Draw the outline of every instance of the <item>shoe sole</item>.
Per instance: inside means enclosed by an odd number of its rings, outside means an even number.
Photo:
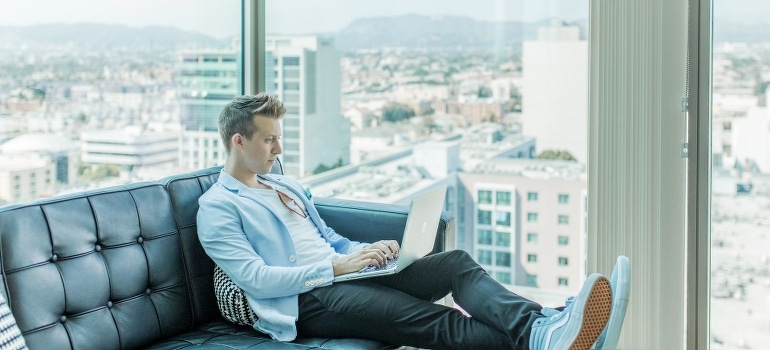
[[[594,349],[597,350],[615,350],[618,342],[621,329],[623,324],[630,292],[630,287],[631,271],[629,258],[621,255],[618,258],[611,277],[611,285],[614,282],[612,311],[608,323],[604,332],[604,338],[602,342],[601,336]]]
[[[574,339],[569,346],[561,346],[557,345],[554,349],[585,350],[590,350],[605,327],[609,319],[612,306],[612,295],[610,282],[605,277],[598,274],[592,274],[587,281],[583,288],[591,288],[584,305],[577,304],[573,306],[575,311],[582,309],[582,314],[577,312],[574,316],[582,318],[580,329]],[[585,295],[582,291],[579,295]]]

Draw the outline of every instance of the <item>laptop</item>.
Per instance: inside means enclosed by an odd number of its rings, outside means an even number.
[[[336,282],[394,274],[400,272],[417,260],[423,257],[432,251],[434,245],[447,187],[444,185],[420,194],[412,199],[400,248],[398,258],[390,261],[386,266],[378,268],[368,267],[356,272],[335,276],[333,281]]]

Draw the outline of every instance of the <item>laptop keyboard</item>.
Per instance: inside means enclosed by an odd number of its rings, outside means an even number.
[[[369,272],[376,271],[387,270],[396,268],[398,260],[398,258],[394,259],[392,259],[387,261],[386,265],[384,265],[380,267],[372,266],[374,265],[369,265],[359,270],[359,273]]]

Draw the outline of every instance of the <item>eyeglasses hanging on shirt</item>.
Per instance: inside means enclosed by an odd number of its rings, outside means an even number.
[[[286,208],[303,218],[307,218],[307,214],[301,206],[292,198],[287,194],[275,188],[274,189],[277,193],[280,200]]]

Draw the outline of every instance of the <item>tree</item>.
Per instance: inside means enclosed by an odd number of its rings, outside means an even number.
[[[334,164],[330,166],[328,166],[322,163],[320,164],[314,169],[312,173],[315,175],[315,174],[319,174],[336,168],[340,167],[344,164],[341,163],[343,162],[341,158],[339,158],[337,162]]]
[[[414,117],[416,113],[412,107],[394,102],[390,102],[383,108],[382,115],[383,120],[390,122],[396,122]]]
[[[537,157],[539,159],[560,160],[571,161],[577,161],[568,151],[564,150],[543,150]]]

